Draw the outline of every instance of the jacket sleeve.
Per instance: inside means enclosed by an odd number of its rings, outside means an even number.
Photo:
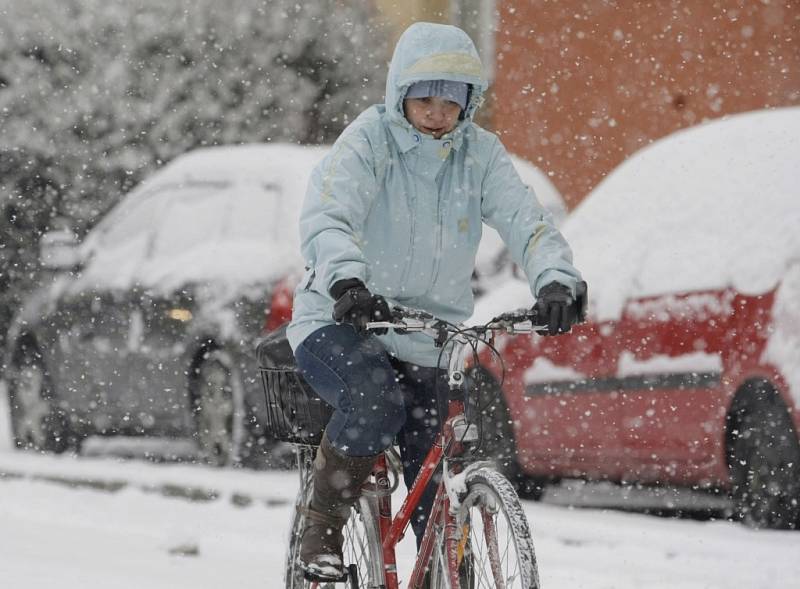
[[[328,296],[331,285],[340,279],[357,278],[366,284],[368,280],[367,267],[361,246],[364,223],[376,196],[377,184],[371,147],[367,138],[355,130],[344,133],[334,145],[329,153],[312,172],[300,217],[300,230],[301,248],[310,276],[306,280],[306,287]]]
[[[536,296],[541,287],[553,281],[559,282],[570,288],[574,296],[576,283],[581,275],[572,263],[572,252],[567,242],[555,226],[551,215],[538,201],[533,191],[522,182],[501,142],[493,135],[493,143],[482,187],[482,213],[484,222],[496,229],[509,249],[512,259],[524,271],[529,282],[532,294]]]

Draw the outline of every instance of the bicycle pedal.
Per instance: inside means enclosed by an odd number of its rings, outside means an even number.
[[[344,583],[348,581],[349,576],[347,571],[340,577],[331,577],[317,574],[315,572],[303,569],[303,575],[305,580],[322,584],[339,583]],[[328,586],[326,585],[321,585],[321,588]]]

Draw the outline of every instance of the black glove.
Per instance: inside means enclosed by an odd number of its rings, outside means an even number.
[[[533,309],[537,316],[540,323],[546,324],[547,328],[536,332],[542,335],[556,335],[569,332],[573,324],[578,323],[578,310],[571,292],[570,288],[557,282],[550,282],[539,290],[537,301]]]
[[[365,332],[367,322],[382,321],[388,321],[391,317],[389,306],[384,298],[379,295],[373,295],[358,278],[339,280],[330,287],[330,293],[335,302],[332,317],[338,323],[349,323],[360,333]],[[387,333],[387,328],[371,330],[379,335]]]

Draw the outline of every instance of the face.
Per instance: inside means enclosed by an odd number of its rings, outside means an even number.
[[[435,139],[439,139],[444,135],[454,129],[457,124],[461,109],[458,103],[439,97],[427,97],[423,98],[409,98],[404,100],[404,109],[407,120],[419,131],[428,135],[432,135]]]

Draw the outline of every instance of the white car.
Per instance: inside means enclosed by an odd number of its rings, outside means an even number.
[[[81,245],[69,249],[49,234],[43,241],[45,263],[55,267],[54,280],[37,291],[16,318],[9,335],[8,384],[14,440],[17,446],[62,451],[93,435],[146,435],[173,438],[194,438],[203,457],[216,465],[259,460],[270,440],[257,421],[258,409],[263,403],[252,362],[254,343],[262,332],[270,293],[278,280],[301,264],[296,220],[311,169],[323,156],[326,149],[285,145],[254,145],[200,149],[175,159],[124,197],[89,233]]]

